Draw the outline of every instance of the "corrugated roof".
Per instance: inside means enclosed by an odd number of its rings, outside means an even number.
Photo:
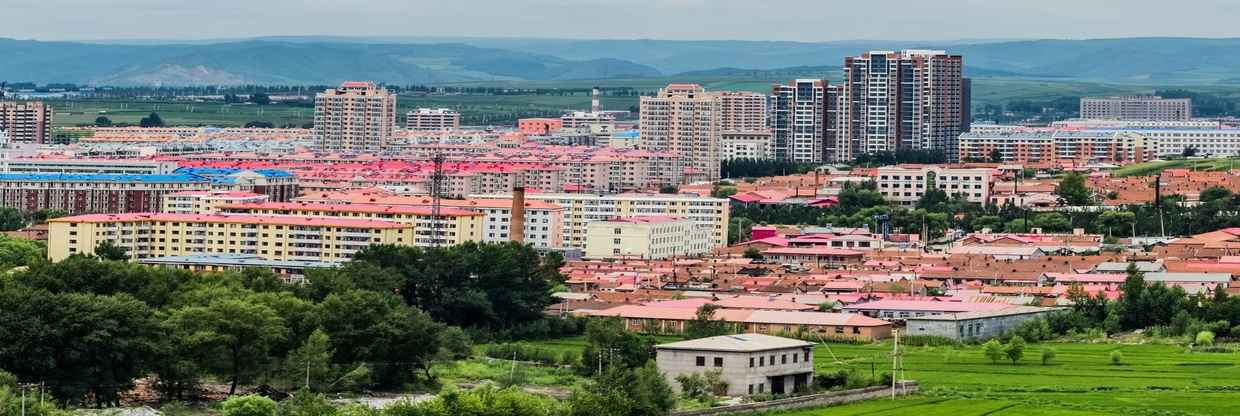
[[[727,335],[677,342],[656,345],[656,349],[693,350],[729,352],[754,352],[781,349],[808,348],[814,345],[809,342],[793,339],[760,334],[739,334],[737,335]]]

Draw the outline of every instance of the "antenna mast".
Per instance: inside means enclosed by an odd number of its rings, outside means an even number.
[[[430,189],[432,201],[431,208],[431,243],[434,248],[440,246],[441,228],[441,212],[444,176],[444,167],[445,157],[443,153],[440,140],[436,140],[436,144],[432,156],[433,170]]]

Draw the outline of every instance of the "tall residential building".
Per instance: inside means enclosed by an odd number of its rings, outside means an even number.
[[[1167,99],[1157,96],[1114,96],[1112,97],[1085,97],[1080,99],[1080,117],[1084,119],[1186,121],[1192,118],[1192,108],[1191,99],[1186,98],[1174,99]]]
[[[421,131],[435,131],[458,130],[460,127],[460,113],[453,110],[445,108],[419,108],[406,114],[406,128],[410,130]]]
[[[768,129],[767,110],[767,97],[759,93],[749,92],[718,92],[721,107],[720,126],[722,132],[764,132]]]
[[[5,131],[12,142],[44,143],[50,142],[52,132],[53,110],[51,106],[39,101],[0,101],[0,130]]]
[[[346,82],[336,89],[330,89],[316,95],[315,108],[314,137],[321,148],[329,150],[363,152],[384,151],[391,137],[396,119],[396,96],[372,82]]]
[[[957,153],[957,136],[967,128],[964,122],[966,115],[965,103],[970,101],[966,96],[969,90],[962,75],[963,60],[960,55],[950,55],[943,51],[908,50],[903,52],[873,51],[854,57],[846,57],[844,63],[844,82],[840,94],[840,132],[836,146],[835,160],[849,160],[862,153],[904,150],[926,150],[944,153],[949,161],[955,161]]]
[[[833,159],[835,141],[828,133],[828,102],[835,94],[829,94],[828,82],[820,79],[799,79],[785,85],[775,85],[771,94],[770,123],[772,128],[773,148],[776,159],[800,163],[819,163]]]
[[[720,178],[721,109],[719,94],[707,93],[703,87],[697,84],[669,84],[653,96],[643,96],[640,100],[640,134],[642,146],[647,150],[676,152],[685,165],[676,170],[674,181],[679,183],[687,171],[693,171],[711,182]]]

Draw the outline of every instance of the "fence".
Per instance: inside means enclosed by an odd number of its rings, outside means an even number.
[[[786,410],[836,405],[871,399],[890,397],[891,393],[891,386],[876,386],[866,388],[831,392],[802,396],[759,402],[679,412],[674,412],[671,416],[714,416],[731,414],[760,412],[778,410]],[[897,395],[905,395],[915,393],[920,389],[916,381],[906,381],[901,388],[897,388]]]

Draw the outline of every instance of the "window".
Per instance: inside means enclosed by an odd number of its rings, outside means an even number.
[[[750,357],[749,360],[749,366],[750,368],[755,367],[755,361],[753,357]],[[751,390],[752,388],[752,384],[751,386]]]
[[[753,384],[749,384],[748,387],[748,394],[752,395],[754,392],[754,386]]]
[[[798,362],[799,355],[793,354],[792,356],[794,364]]]
[[[765,389],[764,388],[764,383],[759,383],[758,388],[758,393],[764,393]]]
[[[723,367],[723,358],[721,357],[714,357],[713,361],[714,367]]]
[[[696,359],[696,366],[700,367],[705,366],[705,357],[703,356],[697,356]]]
[[[781,354],[781,364],[787,364],[788,360],[787,354],[783,354],[782,356]]]
[[[765,357],[759,357],[759,365],[760,367],[765,366]]]
[[[811,351],[807,350],[805,351],[804,352],[804,361],[806,362],[810,362],[810,352]]]

